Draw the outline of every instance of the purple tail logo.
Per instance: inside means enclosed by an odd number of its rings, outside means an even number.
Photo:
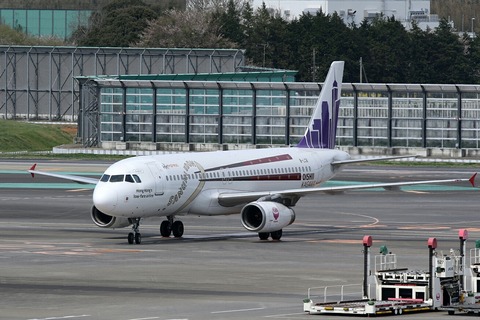
[[[331,101],[323,100],[320,106],[316,106],[321,110],[315,110],[313,118],[304,136],[297,146],[301,148],[326,148],[333,149],[335,145],[336,134],[340,101],[338,83],[334,79],[331,94]],[[326,81],[324,85],[329,85]],[[319,97],[322,98],[322,93]]]

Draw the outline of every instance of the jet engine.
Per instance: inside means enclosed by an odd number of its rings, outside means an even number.
[[[277,231],[293,223],[295,219],[295,214],[293,210],[280,203],[268,201],[256,201],[248,204],[241,210],[241,220],[244,227],[248,230],[254,232],[264,233]]]
[[[126,218],[120,218],[111,216],[104,213],[99,210],[94,206],[93,205],[91,213],[91,217],[93,221],[98,227],[105,228],[123,228],[128,226],[131,225],[130,219]]]

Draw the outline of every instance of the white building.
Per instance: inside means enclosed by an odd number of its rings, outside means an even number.
[[[380,15],[387,17],[394,16],[396,20],[401,21],[406,28],[410,30],[413,19],[416,21],[418,26],[424,30],[428,28],[433,29],[439,25],[439,20],[437,15],[430,15],[430,0],[369,0],[365,1],[355,0],[253,0],[253,8],[261,7],[264,2],[266,7],[274,12],[280,13],[284,18],[289,19],[297,18],[303,13],[308,13],[315,14],[320,10],[327,14],[332,14],[335,12],[343,19],[346,24],[355,23],[358,27],[364,19],[370,20]]]

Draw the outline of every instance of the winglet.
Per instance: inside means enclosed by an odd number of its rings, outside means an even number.
[[[475,187],[475,179],[477,175],[477,173],[474,174],[470,177],[469,182],[473,185],[471,186]]]
[[[29,171],[31,174],[32,178],[34,178],[34,172],[31,172],[35,170],[37,164],[35,163],[29,170]]]

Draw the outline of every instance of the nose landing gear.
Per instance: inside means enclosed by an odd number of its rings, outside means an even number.
[[[133,220],[132,227],[132,232],[128,234],[128,243],[131,244],[135,243],[136,244],[141,244],[141,233],[139,232],[140,218],[135,218],[137,219],[131,219]]]
[[[173,216],[166,217],[168,220],[163,221],[160,226],[160,234],[164,237],[169,237],[173,233],[173,237],[179,238],[183,236],[184,231],[184,227],[183,223],[179,220],[175,221]],[[132,231],[128,235],[128,244],[141,244],[142,239],[141,234],[139,231],[140,222],[141,218],[129,219],[132,224]]]

